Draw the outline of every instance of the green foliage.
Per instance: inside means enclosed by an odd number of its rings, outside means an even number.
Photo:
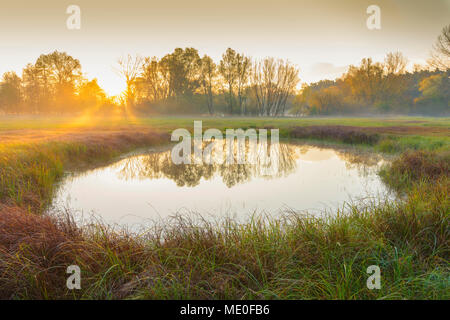
[[[449,299],[449,276],[448,257],[449,213],[448,140],[446,136],[385,136],[372,142],[375,148],[384,148],[397,152],[414,148],[422,150],[402,154],[382,172],[387,183],[404,195],[402,201],[390,202],[348,204],[336,213],[320,217],[296,213],[287,214],[279,220],[256,216],[243,225],[231,220],[199,223],[186,217],[178,217],[141,234],[131,234],[100,223],[83,227],[77,226],[69,213],[53,216],[38,214],[65,170],[82,168],[101,158],[110,159],[133,148],[168,141],[161,136],[122,132],[100,138],[94,134],[68,141],[42,143],[26,142],[16,145],[0,145],[0,296],[4,299]],[[422,121],[422,127],[448,128],[448,119],[427,120],[423,118],[377,119],[208,119],[204,126],[218,128],[279,126],[286,135],[292,133],[292,126],[307,126],[311,124],[354,124],[350,129],[312,129],[308,134],[322,134],[324,138],[336,137],[354,144],[366,143],[373,137],[355,134],[357,126],[376,127],[402,125],[407,128],[411,121]],[[192,125],[192,119],[170,118],[158,119],[149,118],[135,120],[141,131],[144,125],[166,131]],[[0,123],[1,132],[15,128],[62,128],[66,123],[48,119],[44,121]],[[67,265],[78,264],[83,271],[82,290],[70,291],[65,287]],[[379,265],[382,271],[381,290],[368,290],[366,268],[371,265]],[[106,129],[133,125],[123,121],[114,124],[102,122]]]
[[[20,111],[22,95],[22,81],[18,75],[14,72],[6,72],[3,76],[2,82],[0,84],[0,110],[7,112],[18,112]]]
[[[321,81],[304,87],[296,98],[291,113],[307,115],[355,114],[406,114],[445,115],[450,113],[450,86],[449,73],[437,70],[433,71],[417,70],[412,73],[405,73],[406,59],[399,53],[391,53],[386,56],[385,64],[375,63],[369,58],[363,59],[360,66],[350,66],[348,71],[341,79]]]
[[[381,152],[385,153],[389,153],[393,154],[403,152],[407,150],[415,150],[438,151],[448,149],[450,145],[450,142],[448,138],[440,137],[428,137],[413,135],[409,136],[389,136],[384,138],[376,145],[376,149]]]
[[[0,280],[0,298],[31,299],[211,299],[448,299],[448,223],[448,202],[444,201],[448,187],[441,183],[416,185],[405,202],[396,204],[374,203],[364,206],[349,205],[337,214],[320,218],[292,213],[278,220],[255,217],[245,225],[229,221],[196,223],[186,217],[179,216],[141,235],[133,235],[113,230],[106,225],[99,224],[93,227],[78,228],[68,216],[53,217],[28,215],[10,210],[0,215],[0,245],[7,250],[1,252],[0,269],[4,275]],[[82,289],[75,292],[67,290],[64,285],[66,278],[65,267],[75,263],[83,270]],[[369,265],[379,265],[382,271],[381,290],[368,290],[366,286],[367,275],[366,270]]]
[[[450,109],[450,85],[449,72],[442,73],[430,76],[422,80],[419,84],[419,89],[422,94],[421,96],[415,99],[416,111],[425,114],[430,114],[434,113],[443,114],[448,113]]]

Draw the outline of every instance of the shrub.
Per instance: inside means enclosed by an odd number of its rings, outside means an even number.
[[[307,127],[296,127],[291,130],[290,136],[294,138],[310,138],[319,139],[334,140],[346,143],[353,144],[363,144],[372,145],[376,144],[379,140],[379,135],[376,133],[365,132],[363,128],[347,126],[309,126]]]

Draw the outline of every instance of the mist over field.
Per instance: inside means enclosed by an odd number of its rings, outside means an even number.
[[[450,2],[446,0],[324,0],[158,1],[38,1],[19,0],[0,3],[0,300],[153,300],[151,311],[160,308],[168,319],[193,316],[221,317],[223,311],[281,319],[284,311],[298,312],[301,300],[449,300],[450,77]],[[316,313],[327,306],[312,304]],[[221,303],[234,299],[225,309]]]
[[[396,1],[384,0],[375,5],[365,1],[344,0],[337,5],[335,1],[322,0],[313,5],[304,1],[274,3],[269,1],[220,4],[197,0],[190,4],[155,1],[152,5],[134,1],[128,4],[103,2],[94,4],[82,1],[77,5],[55,4],[51,1],[19,7],[21,1],[7,4],[2,12],[2,45],[0,69],[0,112],[4,114],[61,114],[108,116],[184,115],[247,116],[389,115],[428,115],[443,116],[449,114],[450,89],[449,78],[450,27],[448,23],[449,3],[444,0],[425,4],[420,1]],[[30,45],[34,50],[14,50],[22,40],[22,46]],[[11,19],[14,14],[23,17],[21,26]],[[99,15],[100,8],[109,8],[108,15]],[[7,32],[8,28],[15,31],[13,37]],[[266,39],[254,38],[264,33]],[[111,22],[121,20],[120,27]],[[268,18],[271,24],[262,24]],[[103,49],[96,48],[101,42]]]

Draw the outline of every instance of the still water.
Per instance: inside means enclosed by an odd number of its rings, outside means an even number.
[[[261,173],[260,163],[250,164],[206,164],[176,165],[172,163],[170,147],[162,150],[146,150],[141,153],[127,156],[108,166],[95,169],[79,174],[68,174],[61,184],[53,202],[53,208],[67,208],[85,217],[94,215],[108,223],[128,226],[144,224],[176,214],[187,214],[198,213],[205,217],[215,218],[224,216],[244,220],[253,214],[277,215],[283,212],[308,210],[312,215],[342,207],[345,203],[371,199],[385,198],[390,193],[376,173],[384,161],[379,155],[363,155],[334,149],[288,143],[280,143],[277,169],[275,174],[267,175]]]

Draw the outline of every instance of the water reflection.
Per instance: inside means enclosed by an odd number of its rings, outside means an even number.
[[[388,191],[377,175],[377,171],[383,160],[379,155],[365,154],[287,143],[280,143],[278,151],[278,169],[275,174],[267,175],[264,169],[268,164],[257,160],[254,164],[206,164],[174,165],[171,159],[170,148],[127,157],[109,166],[68,177],[62,184],[58,191],[53,203],[57,207],[63,206],[88,214],[93,212],[109,223],[130,224],[140,224],[147,219],[165,218],[175,213],[194,212],[215,217],[226,215],[241,219],[255,213],[274,215],[288,208],[294,211],[307,210],[311,213],[341,207],[343,203],[360,199],[384,197]]]
[[[181,187],[185,186],[194,187],[200,183],[201,179],[208,180],[217,175],[219,175],[226,186],[230,188],[237,184],[250,181],[252,177],[256,177],[269,179],[276,178],[287,175],[296,169],[296,164],[299,154],[293,145],[285,144],[280,144],[274,159],[272,154],[272,161],[277,161],[276,171],[270,171],[271,174],[267,174],[269,165],[259,157],[256,157],[255,163],[241,164],[235,162],[231,164],[224,163],[220,164],[215,163],[198,165],[192,161],[192,164],[174,164],[171,158],[170,150],[163,152],[130,157],[111,166],[118,171],[118,177],[125,180],[140,179],[169,179],[176,182],[177,186]],[[246,150],[248,151],[250,147],[247,143]]]

